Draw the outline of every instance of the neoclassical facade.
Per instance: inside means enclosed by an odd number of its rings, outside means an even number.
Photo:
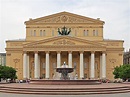
[[[123,41],[121,40],[107,40],[103,38],[103,29],[104,21],[101,21],[100,18],[94,19],[67,12],[61,12],[55,14],[35,19],[29,19],[29,21],[25,21],[26,29],[26,38],[22,40],[10,40],[6,41],[6,65],[9,66],[16,68],[17,72],[18,79],[31,78],[47,78],[52,79],[56,71],[55,70],[56,67],[60,67],[63,63],[64,61],[70,67],[74,67],[74,73],[73,71],[72,75],[78,74],[78,79],[85,78],[89,78],[94,79],[101,78],[114,79],[113,72],[115,66],[118,66],[123,64]],[[68,35],[60,35],[58,32],[58,27],[60,30],[64,27],[68,28],[67,29],[67,31],[70,27],[71,31]]]

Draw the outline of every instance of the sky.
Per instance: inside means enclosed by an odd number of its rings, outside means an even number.
[[[25,39],[26,30],[24,22],[29,20],[29,18],[32,18],[33,19],[49,15],[65,11],[68,12],[84,16],[96,19],[99,18],[104,21],[105,21],[104,30],[104,39],[124,40],[124,45],[125,51],[129,51],[128,50],[130,47],[130,0],[0,0],[0,52],[6,52],[5,50],[6,44],[6,40],[21,39]]]

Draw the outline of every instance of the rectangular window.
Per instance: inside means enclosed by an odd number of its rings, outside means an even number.
[[[93,30],[93,36],[98,36],[98,30]]]
[[[45,78],[45,74],[42,74],[42,78]]]
[[[43,34],[43,36],[46,36],[46,33],[44,29]]]
[[[87,63],[84,63],[84,68],[87,68]]]
[[[34,35],[32,36],[36,36],[36,30],[34,30]]]
[[[43,36],[43,33],[41,29],[40,32],[40,36]]]
[[[30,33],[30,36],[33,36],[33,31],[31,29]]]
[[[86,79],[87,78],[87,74],[84,74],[84,78]]]
[[[98,30],[96,30],[96,36],[98,36]]]
[[[84,36],[88,36],[88,30],[84,30]]]
[[[53,63],[53,69],[57,68],[56,67],[56,63]]]
[[[95,30],[93,30],[93,36],[95,36]]]
[[[46,66],[44,62],[43,64],[43,68],[44,70]]]

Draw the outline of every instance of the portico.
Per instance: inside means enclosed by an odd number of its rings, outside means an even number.
[[[95,51],[97,50],[93,48],[93,51],[86,50],[84,49],[87,47],[81,48],[85,50],[83,50],[77,48],[77,50],[72,48],[76,48],[76,40],[75,43],[75,47],[71,48],[71,46],[69,47],[68,47],[70,45],[67,45],[63,47],[66,49],[62,49],[58,50],[59,48],[60,47],[56,48],[56,46],[53,50],[48,48],[48,51],[43,51],[39,50],[35,51],[32,51],[32,49],[29,49],[29,47],[31,45],[26,46],[28,45],[24,46],[27,47],[24,49],[28,49],[27,51],[23,53],[23,77],[26,78],[36,78],[36,79],[41,77],[42,78],[51,79],[53,74],[55,73],[55,69],[56,67],[60,67],[63,63],[65,61],[71,69],[72,66],[75,70],[74,74],[77,73],[79,78],[79,79],[86,78],[94,79],[101,78],[106,78],[106,56],[105,51],[101,51],[105,49],[103,47],[102,50]],[[34,69],[30,69],[26,67],[31,67]],[[67,46],[68,48],[68,50],[67,51]],[[63,44],[61,47],[62,48]],[[92,49],[92,46],[91,47]],[[30,72],[32,73],[29,73]]]

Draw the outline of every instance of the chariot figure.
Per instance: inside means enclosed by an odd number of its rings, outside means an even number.
[[[61,30],[61,32],[59,27],[58,29],[58,33],[61,35],[69,35],[70,31],[71,33],[71,28],[68,29],[64,26]]]

